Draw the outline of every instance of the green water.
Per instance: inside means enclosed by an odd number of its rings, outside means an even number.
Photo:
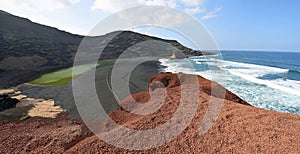
[[[82,74],[87,71],[92,69],[94,66],[94,64],[83,64],[85,65],[81,65],[75,66],[65,69],[42,75],[41,77],[30,82],[28,83],[33,84],[49,86],[59,86],[64,85],[70,82],[74,79]],[[102,60],[98,61],[97,66],[98,67],[112,62],[116,60],[114,59],[109,59],[105,60]],[[74,71],[73,73],[72,75],[72,71]]]

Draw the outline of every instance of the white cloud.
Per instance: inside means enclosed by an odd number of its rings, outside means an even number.
[[[126,9],[132,7],[138,6],[139,4],[138,0],[125,1],[123,0],[95,0],[95,1],[92,7],[93,11],[95,9],[100,9],[106,12],[112,13],[120,11],[124,9]]]
[[[99,9],[109,13],[114,13],[122,10],[125,9],[137,6],[148,5],[163,6],[167,6],[173,8],[177,8],[182,9],[188,13],[193,14],[195,14],[203,12],[203,10],[201,7],[204,3],[207,0],[132,0],[128,1],[122,0],[95,0],[94,5],[93,3],[92,9]]]
[[[186,13],[190,14],[194,15],[192,14],[196,14],[200,13],[205,12],[205,9],[198,7],[195,7],[191,8],[186,8],[185,11]]]
[[[206,20],[214,18],[220,15],[217,14],[222,10],[222,7],[218,7],[208,13],[203,6],[204,4],[207,0],[132,0],[128,1],[122,0],[95,0],[95,1],[92,7],[93,10],[98,9],[110,13],[115,13],[125,9],[131,8],[132,7],[150,5],[161,6],[165,6],[182,10],[187,13],[191,15],[196,15],[202,13],[207,12],[206,13],[206,14],[199,19],[203,20]]]
[[[70,32],[78,34],[85,34],[87,30],[84,30],[86,29],[80,27],[76,27],[76,26],[65,21],[71,21],[68,19],[64,19],[68,17],[65,17],[60,14],[64,14],[66,10],[79,2],[81,0],[9,0],[1,2],[0,9],[12,14],[18,16],[30,19],[31,21],[39,23],[45,25],[54,27]],[[61,17],[57,17],[58,14]]]
[[[218,13],[224,8],[220,7],[218,7],[213,10],[207,13],[206,12],[206,16],[205,14],[201,19],[202,21],[205,20],[215,18],[219,16],[219,14]]]
[[[180,0],[187,6],[196,6],[203,5],[206,0]]]
[[[154,23],[158,25],[163,25],[168,27],[172,27],[187,23],[190,21],[186,14],[177,11],[172,9],[153,6],[153,7],[142,8],[138,8],[133,10],[129,10],[124,12],[118,13],[118,17],[122,20],[124,20],[123,24],[127,23],[125,22],[132,23],[138,23],[136,22],[145,23]],[[136,15],[139,14],[139,16]]]
[[[122,10],[125,9],[137,6],[146,5],[164,6],[168,6],[174,8],[176,7],[176,4],[175,0],[132,0],[128,1],[122,0],[95,0],[95,1],[92,7],[93,11],[95,9],[99,9],[105,11],[105,12],[114,13]]]
[[[78,10],[77,5],[75,10],[72,7],[73,6],[81,1],[81,3],[86,3],[86,1],[76,0],[5,0],[7,1],[2,0],[0,7],[0,10],[3,10],[15,15],[27,18],[35,22],[40,23],[45,25],[49,25],[61,29],[75,33],[86,34],[89,28],[94,26],[90,24],[91,23],[95,24],[95,22],[91,22],[88,24],[78,24],[78,17],[74,15],[73,16],[74,10],[78,16],[78,14],[83,15],[80,17],[88,16],[92,14],[103,14],[103,12],[99,12],[84,10],[85,8]],[[90,6],[94,9],[99,9],[108,13],[113,13],[129,8],[137,6],[153,5],[160,6],[167,6],[172,8],[176,8],[185,12],[191,15],[204,15],[201,20],[211,19],[209,18],[217,17],[219,11],[223,8],[216,8],[215,10],[208,12],[205,11],[204,4],[207,0],[127,0],[129,1],[121,0],[94,0],[93,6]],[[174,26],[179,25],[187,22],[184,16],[177,14],[167,14],[162,11],[159,11],[161,17],[158,19],[154,19],[159,21],[163,24],[170,23],[167,25]],[[155,14],[159,14],[156,12],[146,11],[143,19],[138,19],[148,21],[154,20],[148,15]],[[136,14],[129,15],[134,19],[135,19]]]
[[[4,10],[11,10],[20,11],[20,10],[33,12],[46,11],[50,11],[59,9],[63,9],[68,7],[79,2],[81,0],[10,0],[2,2],[0,8]]]
[[[174,8],[176,7],[176,3],[175,0],[139,0],[139,2],[143,5],[149,5],[164,6],[168,6]]]

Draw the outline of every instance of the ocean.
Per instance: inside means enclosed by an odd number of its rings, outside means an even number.
[[[189,74],[196,74],[219,83],[255,107],[284,112],[296,114],[300,115],[300,53],[294,52],[275,52],[253,51],[221,51],[221,55],[215,55],[196,57],[192,57],[185,59],[178,59],[174,60],[166,59],[160,59],[161,65],[165,66],[160,71],[177,73],[181,72]]]

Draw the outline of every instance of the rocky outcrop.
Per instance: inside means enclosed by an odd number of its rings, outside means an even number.
[[[230,101],[235,102],[246,105],[250,105],[250,104],[243,100],[233,93],[223,87],[217,83],[206,79],[200,76],[197,76],[200,89],[200,91],[217,98],[223,98]],[[180,81],[181,82],[189,83],[189,79],[190,80],[190,84],[193,84],[193,80],[191,78],[195,76],[196,75],[190,75],[181,73],[177,74],[169,73],[161,73],[153,77],[150,81],[149,88],[153,90],[154,86],[159,88],[163,87],[170,88],[176,87],[181,85]],[[221,92],[224,91],[224,94]],[[161,84],[162,82],[163,86]]]
[[[16,107],[16,105],[19,101],[18,99],[12,98],[5,94],[1,94],[0,97],[0,112],[10,108],[12,108]]]

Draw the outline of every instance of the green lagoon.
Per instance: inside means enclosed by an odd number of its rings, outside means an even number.
[[[48,86],[59,86],[64,85],[70,82],[74,79],[82,74],[87,71],[92,69],[94,65],[95,64],[83,64],[85,65],[80,65],[71,67],[66,69],[64,69],[50,73],[45,74],[41,76],[41,77],[30,82],[28,83],[32,84]],[[109,59],[105,60],[99,60],[97,64],[97,67],[101,67],[99,66],[104,65],[111,63],[115,61],[115,59]],[[73,74],[72,75],[73,68],[74,70]]]

